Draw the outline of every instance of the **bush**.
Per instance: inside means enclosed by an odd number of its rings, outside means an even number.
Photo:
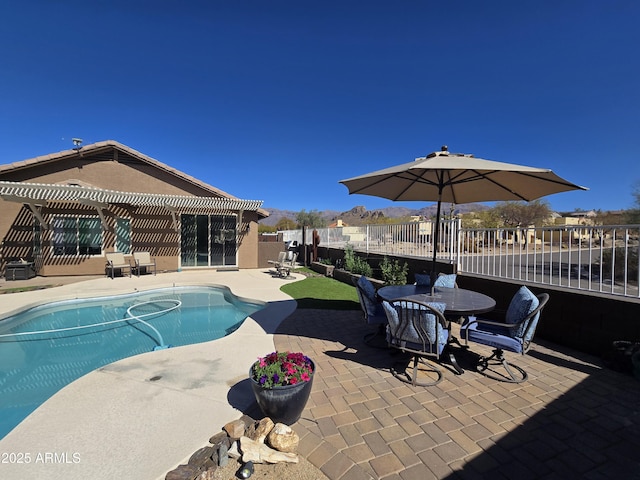
[[[344,261],[344,269],[354,274],[358,274],[366,276],[371,277],[373,272],[372,268],[365,260],[358,256],[356,256],[352,246],[348,244],[345,246]]]
[[[624,260],[625,254],[625,247],[615,247],[615,272],[612,273],[612,250],[605,250],[602,255],[601,262],[603,269],[603,274],[610,275],[616,280],[624,280],[625,270]],[[629,248],[626,253],[626,257],[627,279],[632,281],[638,277],[638,252],[637,248]]]
[[[349,271],[354,274],[359,274],[368,277],[372,277],[373,272],[372,268],[365,260],[360,257],[355,256],[354,262],[353,269]]]
[[[355,253],[351,245],[347,244],[344,251],[344,269],[350,272],[353,272],[353,268],[355,264]]]
[[[380,265],[383,280],[388,285],[404,285],[407,283],[408,265],[405,261],[402,267],[397,259],[392,262],[385,256]]]

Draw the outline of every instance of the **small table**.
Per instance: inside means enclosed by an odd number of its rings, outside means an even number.
[[[5,276],[6,281],[25,280],[32,278],[36,275],[33,262],[8,262],[6,265]]]
[[[389,302],[401,298],[425,302],[440,302],[446,305],[444,313],[447,316],[468,316],[488,312],[494,309],[496,304],[494,299],[481,293],[465,289],[436,287],[431,292],[431,287],[422,285],[402,285],[400,286],[386,286],[379,289],[377,293],[380,298]],[[465,371],[459,366],[453,352],[447,348],[450,361],[457,373],[461,375]],[[456,338],[450,336],[448,348],[453,343],[459,343]]]

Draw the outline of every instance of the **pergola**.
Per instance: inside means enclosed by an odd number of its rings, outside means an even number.
[[[173,195],[131,192],[124,192],[77,185],[46,184],[0,181],[0,197],[4,200],[24,204],[30,209],[43,228],[48,229],[49,225],[45,220],[40,209],[46,206],[48,202],[59,201],[75,202],[95,208],[101,220],[103,227],[107,227],[106,221],[103,210],[108,209],[110,204],[125,204],[133,206],[159,207],[164,208],[170,212],[172,216],[174,229],[178,230],[178,225],[176,213],[179,209],[195,208],[213,210],[217,212],[229,212],[238,213],[238,220],[241,222],[244,211],[257,211],[264,201],[254,200],[246,200],[229,197],[208,197]]]

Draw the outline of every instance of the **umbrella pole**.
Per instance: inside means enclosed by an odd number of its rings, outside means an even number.
[[[440,191],[437,205],[437,209],[433,240],[433,255],[431,275],[431,285],[433,285],[437,276],[436,267],[437,247],[438,247],[440,224],[439,226],[441,211],[441,191]]]

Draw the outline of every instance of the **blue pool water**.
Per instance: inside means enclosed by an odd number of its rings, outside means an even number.
[[[174,287],[132,294],[52,303],[29,309],[0,321],[0,439],[47,399],[63,387],[85,374],[105,365],[124,358],[158,349],[162,345],[174,347],[219,339],[238,329],[247,317],[265,306],[262,302],[237,299],[228,289],[211,287]],[[25,335],[24,332],[39,332]]]

